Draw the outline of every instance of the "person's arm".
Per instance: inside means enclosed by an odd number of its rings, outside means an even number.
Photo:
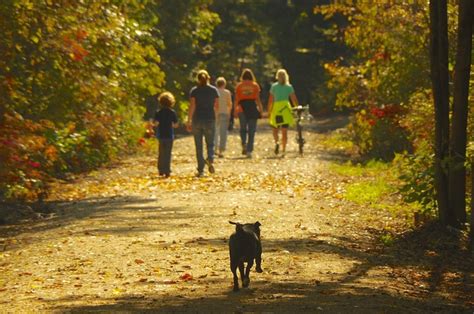
[[[219,99],[217,96],[214,101],[214,109],[215,117],[216,121],[218,119],[219,107]]]
[[[159,124],[159,112],[155,112],[155,114],[153,118],[149,120],[148,128],[149,127],[157,127]]]
[[[240,98],[239,100],[239,93],[237,91],[237,87],[235,93],[234,106],[234,110],[233,114],[235,118],[238,118],[238,113],[239,113],[238,111]]]
[[[195,99],[196,98],[192,97],[190,99],[190,104],[188,114],[188,118],[187,122],[186,127],[189,132],[192,130],[192,118],[194,114],[195,108]]]
[[[290,96],[291,102],[293,107],[297,107],[299,103],[295,93],[294,93],[290,94]]]
[[[177,128],[179,125],[178,120],[178,116],[177,118],[176,112],[173,111],[173,115],[172,126],[173,128]]]
[[[256,101],[258,110],[261,116],[263,116],[263,107],[260,97],[260,91],[257,95]]]
[[[232,107],[232,99],[230,91],[227,94],[227,108],[228,108],[227,112],[230,114],[233,114],[231,113]]]

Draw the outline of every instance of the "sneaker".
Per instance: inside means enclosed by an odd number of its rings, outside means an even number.
[[[204,173],[201,171],[200,171],[196,174],[196,178],[197,176],[199,178],[204,176]]]
[[[252,157],[252,153],[251,152],[247,152],[246,156],[247,156],[248,159],[251,159]]]
[[[247,153],[246,145],[243,144],[242,147],[242,155],[246,155]]]
[[[215,169],[213,165],[213,163],[208,160],[206,162],[208,166],[208,170],[211,174],[215,173]]]
[[[220,158],[224,158],[224,155],[221,153],[219,153],[218,156]]]
[[[277,143],[275,143],[275,147],[274,151],[275,155],[278,155],[279,151],[279,144]]]

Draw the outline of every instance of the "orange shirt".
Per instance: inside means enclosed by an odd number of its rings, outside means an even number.
[[[237,101],[244,100],[253,100],[257,99],[258,95],[259,95],[260,89],[259,85],[256,82],[245,80],[241,82],[236,86],[235,96],[236,94]]]

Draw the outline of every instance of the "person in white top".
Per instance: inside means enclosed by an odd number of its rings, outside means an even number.
[[[224,157],[224,154],[226,147],[227,136],[228,128],[232,106],[231,92],[226,88],[226,81],[224,77],[218,77],[216,80],[216,84],[219,94],[218,102],[219,102],[217,117],[216,122],[215,143],[215,147],[218,149],[217,154],[220,158]]]

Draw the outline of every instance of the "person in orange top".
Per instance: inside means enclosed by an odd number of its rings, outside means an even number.
[[[252,157],[257,121],[262,115],[263,111],[263,107],[260,98],[260,88],[256,81],[254,74],[250,69],[245,68],[242,73],[240,79],[240,83],[236,86],[235,93],[234,116],[239,118],[240,124],[240,133],[242,148],[242,154],[250,158]]]

